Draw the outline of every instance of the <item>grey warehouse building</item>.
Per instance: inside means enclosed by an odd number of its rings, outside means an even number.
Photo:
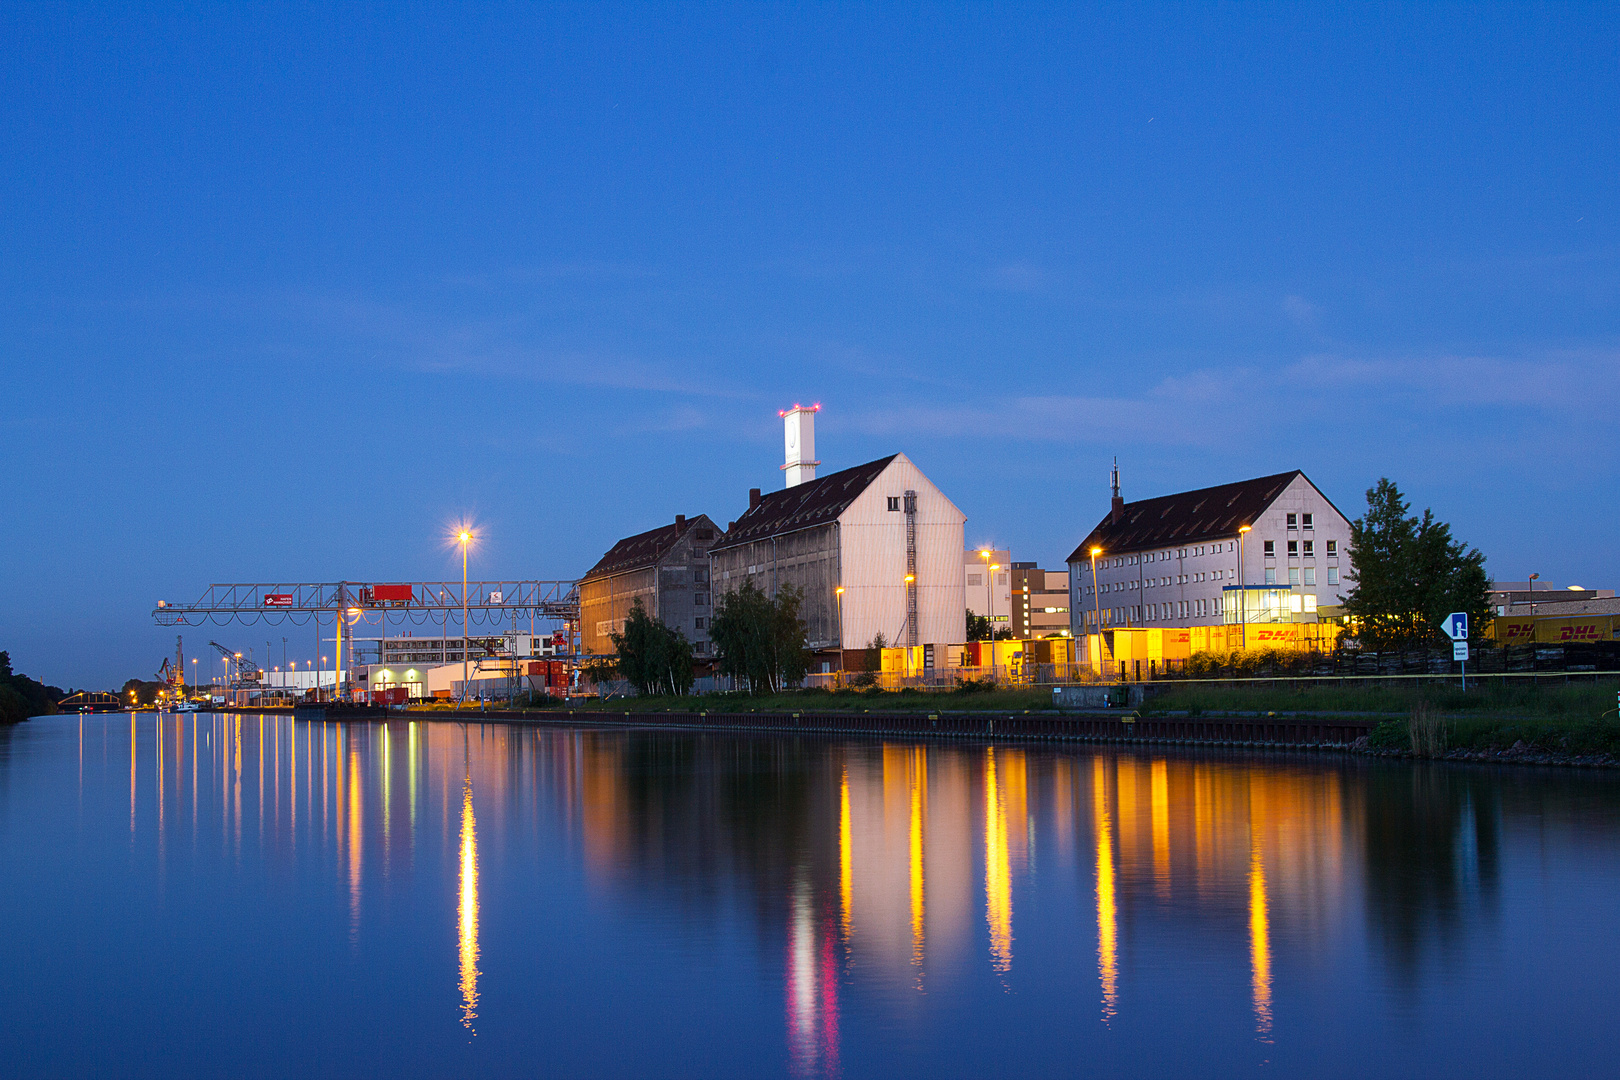
[[[713,655],[707,634],[712,609],[709,576],[709,549],[719,534],[714,522],[704,514],[692,518],[679,514],[672,524],[619,540],[580,581],[580,633],[582,654],[611,656],[615,650],[609,634],[620,632],[635,601],[639,599],[649,616],[686,635],[698,657]]]

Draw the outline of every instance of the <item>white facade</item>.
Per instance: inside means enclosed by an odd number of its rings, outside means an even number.
[[[982,548],[963,552],[966,609],[971,610],[977,615],[990,615],[993,630],[1008,628],[1012,624],[1013,604],[1010,550]],[[989,551],[988,559],[980,553]]]
[[[965,515],[901,453],[889,458],[832,474],[794,488],[807,502],[794,502],[779,492],[758,501],[711,551],[711,577],[716,595],[735,590],[748,580],[770,596],[785,585],[803,589],[808,646],[815,652],[864,648],[880,633],[888,643],[940,647],[960,643],[965,636],[963,550]],[[916,589],[915,634],[911,622],[907,592]]]
[[[792,487],[816,478],[816,467],[821,463],[815,459],[815,416],[821,406],[804,407],[796,404],[792,409],[783,411],[785,463],[782,467],[785,477],[785,487]]]
[[[880,631],[890,643],[907,644],[907,553],[905,492],[916,492],[915,539],[917,609],[917,644],[959,644],[965,636],[965,578],[961,561],[966,517],[905,455],[899,454],[838,518],[842,595],[841,639],[849,649],[862,647]]]
[[[1071,562],[1071,629],[1078,635],[1099,621],[1103,627],[1181,627],[1229,622],[1224,591],[1227,587],[1273,588],[1287,592],[1292,614],[1311,621],[1319,607],[1337,604],[1350,587],[1343,577],[1348,572],[1349,522],[1303,474],[1299,474],[1251,520],[1249,530],[1183,544],[1159,544],[1140,549],[1102,552],[1095,560],[1095,588],[1090,553]]]

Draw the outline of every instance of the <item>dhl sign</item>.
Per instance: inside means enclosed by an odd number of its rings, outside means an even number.
[[[1298,635],[1291,627],[1285,628],[1256,626],[1248,629],[1247,635],[1250,641],[1259,644],[1292,643],[1297,639]]]
[[[1601,616],[1528,618],[1524,617],[1499,617],[1493,620],[1493,636],[1499,645],[1555,644],[1585,642],[1614,641],[1617,617]]]

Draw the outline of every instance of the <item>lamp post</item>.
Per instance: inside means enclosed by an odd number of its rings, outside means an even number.
[[[1240,592],[1240,649],[1246,649],[1246,576],[1243,555],[1243,542],[1245,534],[1252,529],[1250,525],[1242,525],[1238,531],[1238,545],[1239,563],[1238,572]]]
[[[839,586],[835,588],[835,602],[837,610],[837,639],[840,651],[840,669],[842,669],[842,653],[845,647],[843,639],[842,612],[842,597],[844,593],[844,587]]]
[[[1099,640],[1097,663],[1099,676],[1102,672],[1100,652],[1101,648],[1100,597],[1096,567],[1096,559],[1103,549],[1095,546],[1089,550],[1091,569],[1093,578],[1094,616],[1095,629]],[[1089,636],[1088,638],[1088,654],[1089,650]]]
[[[1531,573],[1527,582],[1528,590],[1531,594],[1529,602],[1530,604],[1530,615],[1533,617],[1535,613],[1535,604],[1533,595],[1534,587],[1534,583],[1539,577],[1539,573]]]
[[[993,641],[993,619],[990,612],[993,607],[992,584],[994,567],[989,562],[992,552],[982,548],[978,553],[985,562],[985,574],[987,601],[985,616],[987,629],[986,640]]]
[[[463,682],[462,693],[458,699],[457,708],[468,692],[468,656],[470,645],[468,626],[468,544],[471,538],[470,532],[464,529],[458,535],[463,557],[463,584],[462,597],[463,619]]]

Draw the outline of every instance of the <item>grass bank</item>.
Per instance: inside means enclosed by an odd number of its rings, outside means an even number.
[[[1224,712],[1313,712],[1347,714],[1388,714],[1404,718],[1420,705],[1430,712],[1452,717],[1538,719],[1570,722],[1597,721],[1606,711],[1613,717],[1620,680],[1551,685],[1477,686],[1464,693],[1457,684],[1342,686],[1305,683],[1295,687],[1176,685],[1147,699],[1145,713],[1186,712],[1193,715]]]

